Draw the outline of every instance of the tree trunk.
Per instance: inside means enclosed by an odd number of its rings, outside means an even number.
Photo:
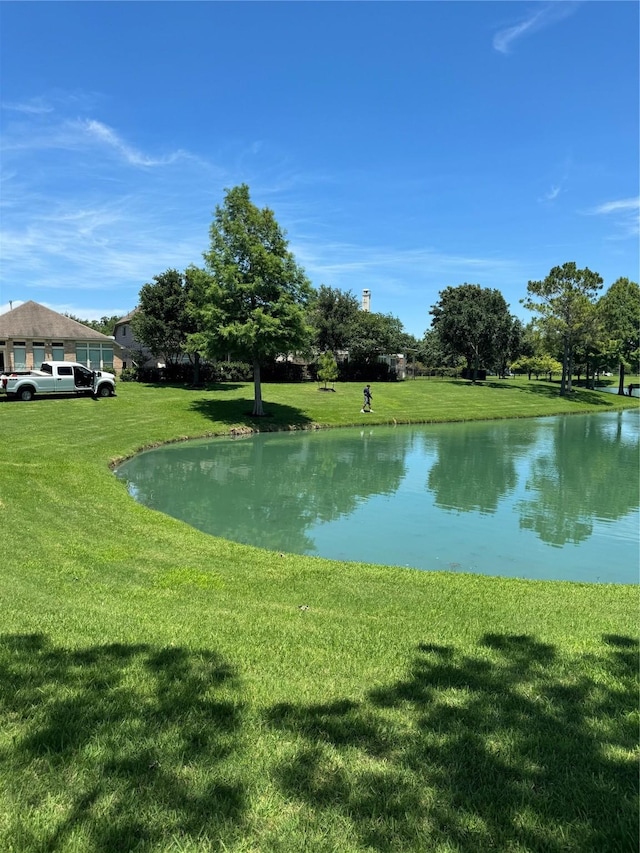
[[[620,361],[619,368],[619,382],[618,395],[624,395],[625,393],[624,385],[625,377],[625,370],[624,363]]]
[[[257,417],[261,417],[264,415],[261,392],[261,386],[260,363],[255,359],[253,363],[254,387],[254,403],[252,415]]]
[[[200,383],[200,356],[199,352],[195,352],[194,355],[193,385],[196,387],[198,387]]]
[[[567,339],[565,339],[563,345],[563,354],[562,371],[560,395],[563,396],[570,392],[570,383],[568,375],[569,365],[569,344]]]

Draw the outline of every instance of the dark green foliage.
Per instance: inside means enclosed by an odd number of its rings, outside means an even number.
[[[315,345],[322,352],[327,351],[336,352],[346,349],[349,345],[351,327],[355,321],[359,310],[358,300],[351,292],[347,292],[321,285],[313,300],[310,316],[310,322],[314,329]]]
[[[120,318],[118,315],[106,316],[101,317],[100,320],[88,320],[82,319],[70,313],[66,313],[63,315],[92,329],[108,336],[113,336],[116,322],[117,323]]]
[[[640,288],[638,284],[626,278],[619,278],[599,300],[597,308],[604,327],[604,335],[611,358],[616,360],[619,366],[619,381],[618,394],[624,394],[626,364],[637,365],[640,354]]]
[[[526,308],[540,315],[537,322],[546,337],[551,340],[557,339],[562,355],[562,376],[560,392],[561,396],[572,393],[571,382],[574,360],[577,347],[592,335],[592,323],[594,312],[594,301],[603,281],[600,275],[587,268],[578,269],[573,261],[554,267],[543,281],[529,281],[527,287],[528,297],[522,301]]]
[[[320,356],[318,364],[317,376],[320,381],[324,382],[325,389],[328,382],[335,382],[339,374],[336,360],[332,352],[326,351]]]
[[[154,356],[162,358],[168,367],[179,364],[184,359],[188,333],[193,329],[187,310],[187,302],[188,294],[184,275],[173,268],[163,273],[155,276],[153,283],[147,283],[140,289],[138,309],[131,318],[131,326],[137,341],[148,349]]]
[[[311,341],[311,330],[306,323],[307,308],[312,295],[310,283],[288,249],[285,233],[276,222],[273,212],[268,208],[259,209],[251,202],[248,185],[244,184],[226,191],[224,203],[217,207],[210,230],[211,246],[204,254],[206,273],[199,277],[196,300],[198,321],[198,350],[211,360],[230,354],[252,363],[254,376],[254,416],[262,416],[261,369],[276,358],[306,348]]]
[[[467,373],[475,375],[480,368],[499,363],[506,363],[514,327],[514,318],[509,314],[508,306],[501,293],[495,289],[482,288],[479,284],[465,284],[455,287],[448,287],[440,293],[440,298],[430,311],[433,317],[432,327],[438,337],[442,351],[451,356],[463,356],[467,363]]]
[[[350,326],[348,339],[349,361],[360,364],[371,364],[380,356],[401,352],[404,337],[403,326],[399,319],[390,314],[385,315],[380,313],[360,311],[353,318]]]

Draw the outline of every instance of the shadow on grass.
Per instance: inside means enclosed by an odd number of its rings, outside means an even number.
[[[500,391],[512,392],[529,393],[549,399],[560,399],[560,386],[543,381],[530,380],[526,387],[519,383],[510,384],[510,380],[496,381],[488,378],[487,380],[479,380],[475,383],[476,387],[485,387]],[[566,400],[597,407],[611,407],[614,401],[607,399],[608,395],[604,392],[577,386],[574,381],[572,388],[572,393],[564,399]],[[465,384],[469,387],[473,385],[472,381],[449,380],[449,384],[456,385]]]
[[[247,383],[230,382],[218,382],[195,386],[182,382],[146,382],[138,383],[143,387],[158,390],[169,389],[174,391],[181,390],[186,392],[203,391],[228,392],[247,387]]]
[[[637,849],[637,769],[632,755],[637,745],[637,641],[625,637],[605,636],[602,655],[577,655],[561,659],[554,648],[527,636],[486,635],[475,657],[460,655],[454,648],[429,644],[420,645],[407,680],[373,691],[361,703],[347,700],[318,705],[280,704],[269,712],[269,724],[298,737],[297,753],[278,767],[277,776],[284,795],[318,809],[339,813],[352,824],[365,849],[379,851],[453,850],[468,853],[490,850],[593,853],[631,853]]]
[[[271,425],[278,428],[287,426],[303,428],[313,421],[299,409],[279,403],[264,402],[264,416],[258,417],[252,415],[253,399],[215,400],[199,399],[192,402],[190,408],[209,420],[231,424],[245,423],[260,430],[268,430]]]
[[[216,839],[235,838],[245,818],[245,787],[232,766],[242,742],[243,705],[239,681],[232,667],[215,652],[133,645],[104,645],[76,651],[54,647],[41,635],[0,637],[0,705],[4,727],[14,729],[13,744],[0,750],[5,796],[14,802],[12,825],[4,818],[7,849],[47,851],[78,849],[113,853],[119,851],[161,849],[168,838],[209,836]]]
[[[43,635],[0,636],[0,702],[4,848],[16,851],[129,851],[254,849],[249,791],[260,796],[264,785],[275,783],[292,814],[302,807],[307,814],[288,843],[271,849],[337,850],[346,825],[361,850],[418,853],[437,850],[470,853],[493,850],[538,853],[630,853],[637,850],[637,772],[633,758],[636,742],[638,642],[628,636],[606,635],[598,654],[563,653],[528,636],[487,634],[471,655],[432,642],[419,645],[405,679],[370,691],[363,700],[335,699],[324,704],[285,703],[266,709],[266,724],[289,757],[274,759],[268,780],[251,774],[251,732],[242,684],[233,666],[215,652],[116,644],[73,650],[53,646]],[[266,734],[258,717],[259,739]]]

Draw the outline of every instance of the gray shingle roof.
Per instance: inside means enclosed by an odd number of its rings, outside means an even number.
[[[28,339],[71,340],[75,341],[92,340],[105,342],[109,341],[113,343],[111,338],[84,325],[74,320],[33,301],[28,301],[13,309],[0,315],[0,339]]]
[[[136,307],[126,315],[117,320],[115,324],[116,329],[120,325],[124,323],[128,323],[134,315],[140,310]]]

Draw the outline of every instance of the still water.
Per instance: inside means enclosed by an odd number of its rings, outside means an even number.
[[[136,500],[219,537],[287,552],[418,568],[517,577],[598,582],[637,583],[639,571],[639,442],[640,418],[636,410],[613,413],[463,424],[356,428],[310,432],[263,434],[240,439],[224,438],[175,444],[145,452],[124,463],[116,472]]]

